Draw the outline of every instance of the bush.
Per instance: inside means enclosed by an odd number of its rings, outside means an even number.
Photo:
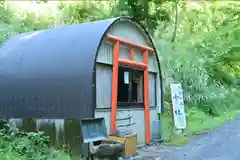
[[[2,128],[0,131],[0,159],[9,160],[26,160],[24,159],[31,160],[53,160],[65,158],[63,159],[67,160],[71,158],[65,153],[51,148],[50,143],[49,137],[45,136],[44,136],[42,132],[29,132],[29,133],[15,129],[11,128],[5,120],[1,120]]]
[[[49,147],[49,140],[48,138],[43,136],[41,132],[39,133],[26,133],[22,131],[17,130],[13,130],[4,120],[2,121],[4,124],[3,129],[0,130],[0,159],[39,159],[39,160],[43,159],[47,159],[47,158],[50,154],[51,153]]]

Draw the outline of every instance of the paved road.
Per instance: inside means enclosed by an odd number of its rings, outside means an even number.
[[[183,147],[174,147],[154,146],[142,148],[139,152],[139,155],[137,159],[146,160],[154,159],[157,160],[240,160],[240,118],[237,119],[226,124],[222,127],[215,130],[213,132],[196,137],[192,138],[191,142],[187,145]]]

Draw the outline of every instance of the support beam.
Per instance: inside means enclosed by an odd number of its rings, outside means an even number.
[[[146,140],[146,144],[149,144],[150,142],[150,125],[149,108],[149,87],[148,82],[149,84],[148,71],[148,65],[147,66],[144,70],[144,97],[145,113],[145,132]],[[144,57],[144,63],[147,64],[148,64],[148,51],[147,50],[143,53]]]
[[[146,46],[139,44],[131,42],[127,40],[122,39],[116,36],[113,36],[109,34],[106,35],[106,40],[118,41],[123,44],[127,45],[131,47],[137,48],[143,51],[148,50],[146,51],[153,52],[154,52],[154,49],[147,46]]]
[[[118,60],[120,64],[124,64],[130,66],[144,69],[148,66],[144,63],[132,61],[130,60],[120,59]]]
[[[132,60],[133,62],[134,58],[134,48],[131,47],[130,50],[130,60]]]
[[[113,63],[112,80],[112,101],[111,105],[112,103],[111,110],[111,133],[115,131],[116,129],[116,124],[117,108],[117,101],[118,85],[118,66],[119,50],[119,43],[117,40],[114,44],[113,53]]]

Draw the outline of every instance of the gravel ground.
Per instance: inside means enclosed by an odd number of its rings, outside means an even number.
[[[240,160],[240,117],[234,120],[224,125],[224,126],[206,134],[192,138],[190,143],[182,147],[167,147],[160,145],[151,146],[142,148],[138,150],[139,155],[133,159],[138,160],[151,160],[149,159],[156,160]]]

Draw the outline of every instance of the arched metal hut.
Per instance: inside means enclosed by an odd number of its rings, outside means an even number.
[[[138,134],[138,143],[150,142],[150,125],[153,120],[157,119],[157,110],[161,111],[162,103],[162,85],[160,65],[154,45],[149,35],[142,25],[130,18],[124,17],[110,19],[54,28],[38,31],[20,34],[10,38],[0,47],[0,117],[12,118],[59,119],[79,119],[95,117],[105,117],[107,128],[112,131],[118,128],[126,127]]]

